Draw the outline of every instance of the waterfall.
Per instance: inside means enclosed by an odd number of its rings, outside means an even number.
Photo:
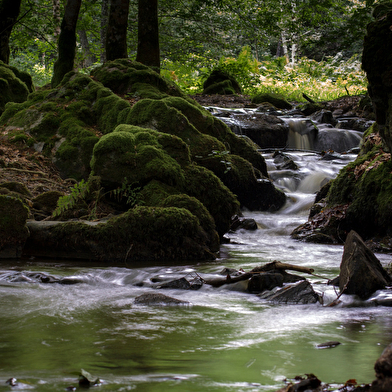
[[[318,131],[311,120],[307,119],[300,118],[296,118],[284,119],[287,123],[289,127],[289,132],[288,136],[287,145],[290,148],[298,150],[313,150],[317,137]]]

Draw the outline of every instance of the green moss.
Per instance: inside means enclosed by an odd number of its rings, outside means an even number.
[[[267,102],[275,106],[276,108],[281,109],[291,109],[292,105],[287,101],[285,97],[280,94],[274,93],[263,93],[255,95],[252,99],[252,103],[259,104]]]
[[[146,184],[154,178],[172,186],[176,186],[182,183],[184,179],[181,167],[176,160],[164,151],[158,141],[156,136],[147,131],[142,130],[135,133],[128,131],[117,131],[107,135],[103,136],[95,146],[91,166],[95,174],[101,176],[103,183],[110,187],[110,184],[121,184],[125,177],[131,183],[137,183]]]
[[[151,180],[148,184],[144,186],[139,195],[141,200],[143,201],[144,205],[149,206],[161,206],[164,200],[168,197],[175,194],[180,192],[173,187],[163,183],[157,180]]]
[[[203,85],[203,94],[223,94],[221,95],[241,94],[241,88],[239,84],[235,78],[231,75],[226,72],[219,69],[214,69]]]
[[[0,251],[10,246],[19,245],[24,243],[28,236],[29,232],[26,226],[26,221],[28,217],[29,211],[20,199],[8,196],[0,195]]]
[[[186,177],[185,185],[183,192],[198,199],[207,209],[215,221],[217,230],[221,236],[229,230],[230,226],[231,217],[239,212],[239,203],[235,195],[223,184],[221,180],[217,177],[208,169],[195,165],[190,165],[185,169]]]

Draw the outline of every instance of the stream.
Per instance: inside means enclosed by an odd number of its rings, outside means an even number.
[[[320,160],[320,154],[300,150],[285,152],[299,167],[298,171],[276,170],[271,153],[264,153],[271,178],[289,195],[286,206],[276,213],[243,211],[245,217],[255,219],[259,226],[257,231],[240,230],[226,235],[230,242],[221,246],[220,256],[216,261],[193,264],[182,261],[175,265],[106,265],[54,260],[1,260],[0,266],[0,390],[64,391],[71,386],[78,388],[78,377],[82,369],[101,380],[100,391],[255,391],[275,391],[284,386],[283,379],[313,373],[324,382],[334,384],[344,383],[349,379],[356,379],[358,383],[370,383],[374,378],[374,363],[392,339],[392,314],[389,308],[375,305],[375,298],[392,296],[388,290],[378,292],[366,302],[359,302],[352,297],[343,295],[339,306],[271,304],[245,291],[244,282],[215,288],[207,285],[196,291],[165,289],[158,292],[192,303],[188,306],[141,306],[133,304],[136,296],[157,291],[151,284],[151,278],[176,278],[196,273],[202,276],[217,276],[224,267],[246,270],[275,260],[312,268],[317,276],[305,276],[328,305],[338,294],[326,282],[338,275],[344,247],[297,242],[290,238],[291,231],[306,220],[317,190],[330,178],[334,178],[342,167],[355,158],[355,154],[336,154],[332,160]],[[29,278],[26,274],[35,271],[55,276],[79,279],[81,283],[68,285],[42,283]],[[330,349],[317,349],[317,345],[328,341],[340,341],[340,345]],[[390,255],[376,254],[383,266],[391,262]],[[17,385],[13,387],[5,383],[11,377],[17,378]],[[12,279],[17,274],[21,279]]]

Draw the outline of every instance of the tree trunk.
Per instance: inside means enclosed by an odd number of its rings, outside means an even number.
[[[21,0],[0,0],[0,60],[7,64],[9,63],[10,53],[9,41],[12,29],[17,21],[18,16],[20,11]]]
[[[60,35],[61,29],[60,25],[61,25],[60,5],[60,1],[58,0],[52,0],[52,6],[54,22],[55,27],[54,32],[54,38],[56,41],[59,35]]]
[[[100,59],[101,63],[105,63],[106,61],[106,38],[108,22],[109,6],[109,0],[102,0],[101,11],[101,24],[100,22],[101,28],[100,34],[101,52]]]
[[[61,25],[61,30],[58,42],[58,58],[54,65],[54,70],[51,83],[52,87],[56,87],[62,80],[65,74],[73,70],[76,46],[76,27],[81,4],[81,0],[68,0],[66,5],[63,19]]]
[[[127,29],[129,9],[129,0],[111,0],[110,3],[107,32],[106,41],[106,60],[109,61],[121,58],[127,58]]]
[[[89,67],[94,64],[97,60],[95,56],[91,51],[86,31],[83,29],[79,29],[78,32],[79,40],[82,47],[83,53],[83,67]]]
[[[136,61],[137,61],[151,67],[155,68],[155,70],[159,72],[160,66],[159,31],[158,24],[158,0],[138,0],[138,44]]]

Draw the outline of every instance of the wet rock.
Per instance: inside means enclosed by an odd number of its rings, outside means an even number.
[[[146,294],[143,294],[135,298],[134,304],[136,305],[159,306],[170,306],[187,305],[191,304],[189,302],[180,300],[178,299],[161,294],[157,293],[150,293]]]
[[[329,342],[322,343],[317,345],[316,347],[320,349],[332,348],[336,347],[341,344],[340,342],[336,341],[327,341]]]
[[[314,291],[311,285],[308,281],[304,280],[296,284],[288,285],[280,289],[267,292],[260,294],[259,297],[268,301],[276,303],[289,304],[313,304],[319,302],[319,298],[318,294]]]
[[[330,124],[334,126],[337,124],[337,120],[333,117],[332,112],[328,110],[323,109],[314,113],[310,116],[311,120],[315,121],[316,122],[326,124]]]
[[[383,268],[380,262],[365,244],[360,236],[356,232],[352,230],[348,235],[344,245],[344,251],[340,268],[340,276],[339,285],[340,291],[346,294],[352,294],[357,295],[362,299],[367,299],[376,291],[384,288],[391,283],[391,279],[387,273]]]
[[[282,273],[270,273],[266,272],[266,273],[257,274],[251,277],[248,283],[248,291],[251,293],[261,293],[267,290],[271,290],[277,287],[282,287],[284,281]]]
[[[383,352],[376,362],[374,367],[376,374],[376,380],[373,381],[371,388],[371,392],[390,392],[392,389],[392,344],[389,344]]]
[[[273,155],[275,165],[278,170],[297,170],[299,169],[298,165],[294,162],[292,158],[285,154],[280,151],[275,151]]]
[[[234,231],[242,229],[247,230],[253,231],[258,229],[258,225],[256,221],[254,219],[250,218],[243,218],[236,216],[235,216],[232,221],[230,228],[231,231]]]
[[[184,277],[181,278],[161,283],[155,288],[164,289],[172,289],[193,290],[197,290],[201,288],[203,284],[202,280],[200,278],[196,277],[190,280],[189,280]]]

